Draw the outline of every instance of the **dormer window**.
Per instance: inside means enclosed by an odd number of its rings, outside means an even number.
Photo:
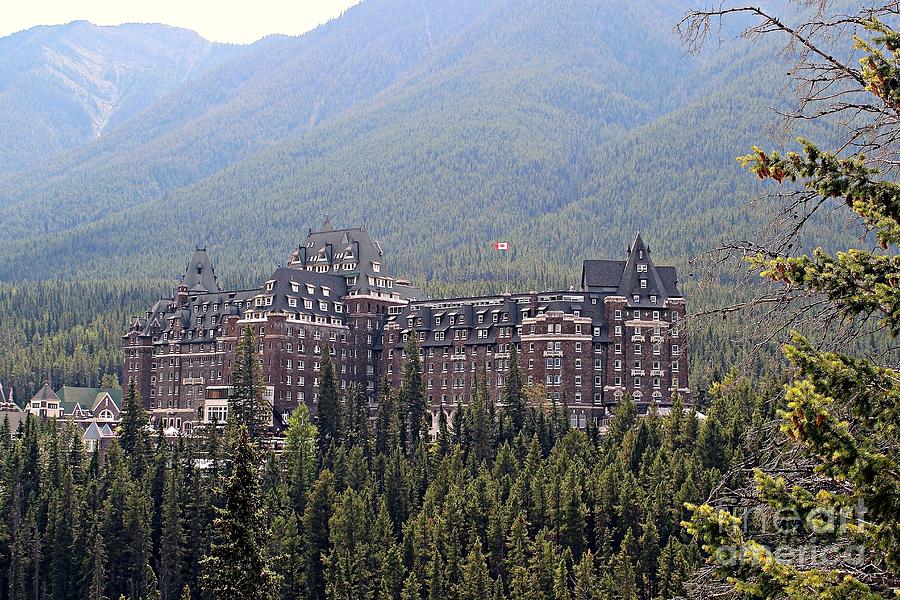
[[[642,263],[637,265],[637,271],[643,273],[648,271],[647,263],[646,265]]]
[[[328,297],[330,294],[330,288],[324,286],[321,288],[324,296]]]
[[[308,294],[314,294],[315,292],[315,286],[308,284],[306,286],[306,290]]]
[[[644,289],[647,287],[647,280],[645,279],[641,279],[640,282],[640,286],[643,290]]]
[[[377,262],[372,262],[373,272],[377,272],[376,273],[380,272],[381,266],[381,264]]]

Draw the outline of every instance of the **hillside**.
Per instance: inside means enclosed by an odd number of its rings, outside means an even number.
[[[83,145],[106,134],[188,80],[241,49],[236,47],[210,43],[191,31],[161,25],[129,24],[116,27],[98,27],[83,20],[64,25],[37,27],[0,39],[0,175],[24,168],[63,151]]]
[[[698,92],[683,85],[696,65],[684,55],[670,29],[683,8],[677,4],[634,11],[617,3],[565,2],[551,19],[537,2],[425,2],[370,0],[302,38],[268,38],[188,83],[89,147],[56,158],[52,164],[3,179],[0,230],[3,279],[55,276],[63,257],[67,273],[121,275],[140,265],[143,275],[170,275],[192,243],[208,244],[226,272],[239,274],[283,258],[303,231],[330,211],[339,222],[364,223],[392,246],[405,269],[426,276],[461,268],[483,272],[477,261],[462,258],[453,265],[440,264],[455,248],[478,253],[490,238],[510,234],[522,216],[549,215],[584,197],[583,187],[597,168],[595,157],[604,146],[692,101]],[[649,32],[639,45],[631,42],[636,31]],[[423,243],[436,258],[408,260],[423,255]]]

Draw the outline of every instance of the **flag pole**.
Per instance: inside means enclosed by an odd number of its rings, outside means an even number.
[[[507,250],[506,252],[507,256],[506,275],[506,292],[508,296],[510,293],[510,275],[511,253],[511,246],[507,246]]]

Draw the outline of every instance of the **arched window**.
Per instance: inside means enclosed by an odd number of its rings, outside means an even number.
[[[109,409],[105,409],[100,412],[98,416],[99,420],[106,421],[110,421],[114,420],[114,415]]]

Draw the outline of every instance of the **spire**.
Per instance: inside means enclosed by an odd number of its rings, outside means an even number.
[[[659,273],[650,256],[649,249],[638,230],[633,241],[629,246],[626,263],[623,271],[617,294],[627,297],[630,305],[637,296],[639,302],[647,302],[650,296],[655,296],[658,303],[662,303],[666,297],[666,288],[660,277]]]
[[[643,240],[641,235],[640,230],[638,230],[634,240],[630,247],[632,251],[640,253],[642,251],[649,254],[649,248],[645,244]]]
[[[220,287],[211,261],[205,248],[197,248],[191,258],[186,268],[182,283],[190,292],[213,292],[220,291]]]
[[[324,232],[328,232],[333,231],[333,227],[332,224],[330,220],[330,215],[326,215],[325,220],[322,225],[320,231]]]

